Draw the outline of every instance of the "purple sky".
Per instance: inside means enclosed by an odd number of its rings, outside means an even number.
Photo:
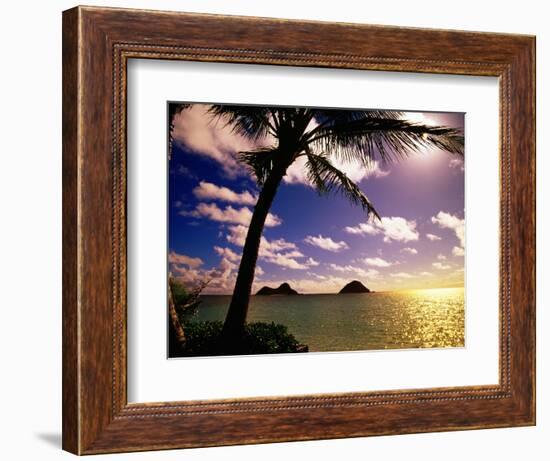
[[[253,291],[264,285],[275,286],[286,281],[301,293],[337,292],[344,284],[356,279],[375,291],[464,286],[464,167],[463,160],[435,148],[414,155],[396,164],[375,163],[369,170],[358,164],[336,164],[361,187],[382,217],[381,221],[368,220],[364,212],[338,195],[319,197],[306,179],[302,162],[293,163],[279,189],[266,224]],[[250,142],[236,135],[221,121],[216,122],[205,112],[209,106],[198,104],[176,116],[173,134],[174,140],[169,170],[169,260],[171,273],[189,286],[200,279],[213,279],[205,292],[227,294],[232,292],[247,227],[258,191],[253,177],[236,159],[236,152],[253,147]],[[404,118],[423,123],[464,128],[464,114],[408,112]]]

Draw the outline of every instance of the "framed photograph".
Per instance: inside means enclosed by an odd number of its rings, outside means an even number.
[[[69,452],[85,454],[533,425],[535,414],[535,38],[527,36],[87,7],[79,7],[63,12],[63,448]]]

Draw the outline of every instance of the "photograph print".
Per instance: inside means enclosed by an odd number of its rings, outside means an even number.
[[[465,237],[464,114],[380,109],[347,109],[168,102],[168,237],[167,260],[168,282],[167,318],[169,358],[267,354],[465,347],[464,267]]]

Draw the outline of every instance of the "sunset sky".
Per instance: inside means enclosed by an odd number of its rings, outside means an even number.
[[[253,292],[265,285],[275,286],[288,281],[299,293],[334,293],[351,280],[359,280],[374,291],[463,286],[464,279],[464,167],[462,159],[437,149],[430,149],[395,164],[375,162],[369,170],[358,164],[343,164],[333,161],[359,185],[382,217],[381,221],[369,219],[363,211],[339,195],[319,196],[307,181],[302,162],[294,162],[278,191],[264,229]],[[258,193],[254,178],[236,159],[236,152],[255,147],[250,142],[236,135],[222,121],[215,122],[206,111],[208,106],[198,104],[176,116],[173,133],[172,153],[169,165],[169,267],[172,274],[188,285],[204,279],[212,279],[205,293],[230,294],[233,288],[246,231]],[[418,122],[464,129],[464,115],[456,113],[432,113],[408,112],[404,118]]]

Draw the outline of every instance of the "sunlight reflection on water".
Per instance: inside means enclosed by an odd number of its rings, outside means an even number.
[[[431,348],[464,347],[464,288],[445,288],[424,290],[372,293],[367,294],[279,296],[269,297],[252,296],[247,321],[274,322],[284,324],[300,342],[308,345],[310,351],[341,351],[406,348]],[[223,320],[231,297],[206,295],[194,319],[199,320]]]

